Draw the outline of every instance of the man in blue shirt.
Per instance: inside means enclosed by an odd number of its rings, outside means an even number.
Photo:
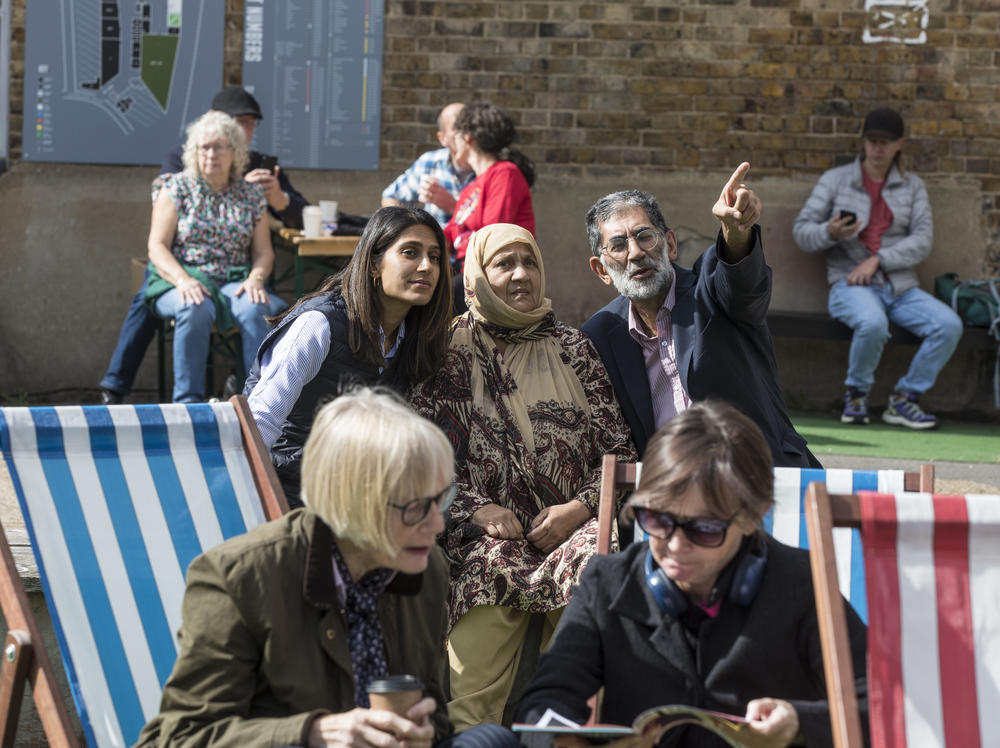
[[[438,128],[437,137],[443,148],[424,153],[382,193],[382,206],[398,205],[408,203],[424,203],[423,207],[443,226],[448,223],[454,211],[456,200],[461,191],[475,176],[474,172],[457,170],[452,157],[455,122],[464,105],[460,103],[451,103],[442,109],[438,117]]]

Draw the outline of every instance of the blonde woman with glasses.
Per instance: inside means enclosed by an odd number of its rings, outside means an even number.
[[[302,486],[306,507],[226,542],[193,560],[188,570],[178,660],[164,688],[160,713],[143,729],[138,745],[347,746],[390,748],[428,748],[456,743],[445,707],[443,686],[448,584],[447,566],[435,541],[455,492],[453,450],[441,431],[388,391],[365,388],[350,392],[320,409],[303,455]],[[373,681],[404,673],[421,681],[425,695],[403,715],[370,707],[368,688]],[[505,748],[518,745],[512,733],[489,727],[466,738]]]

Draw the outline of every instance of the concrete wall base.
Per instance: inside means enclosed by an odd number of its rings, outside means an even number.
[[[150,216],[150,185],[157,168],[21,163],[0,177],[0,202],[4,207],[4,230],[0,235],[0,251],[8,281],[0,298],[0,396],[96,387],[105,370],[133,291],[130,258],[144,255]],[[635,182],[621,180],[616,170],[582,180],[547,174],[542,166],[533,194],[538,240],[545,258],[548,281],[547,293],[559,318],[577,327],[614,295],[589,270],[584,214],[597,198],[618,189],[636,187],[655,193],[680,242],[682,264],[689,266],[719,231],[710,210],[730,173],[673,172]],[[773,310],[825,311],[827,292],[824,258],[799,252],[791,237],[791,222],[814,185],[814,178],[756,177],[752,168],[747,182],[763,200],[764,249],[774,272]],[[980,225],[977,187],[954,179],[928,183],[936,224],[937,246],[920,270],[923,288],[930,289],[935,275],[952,269],[968,279],[982,274],[984,238]],[[368,214],[379,206],[381,191],[398,173],[398,167],[371,172],[289,171],[294,185],[311,200],[337,199],[343,211]],[[833,397],[840,388],[845,352],[818,340],[813,356],[830,356],[834,363],[829,368],[813,367],[814,381],[789,391],[789,400],[816,401],[805,395],[811,385]],[[153,347],[143,363],[135,386],[147,395],[156,389],[156,359]],[[786,387],[795,383],[795,370],[807,365],[780,356]],[[889,375],[880,372],[880,381],[889,381]]]

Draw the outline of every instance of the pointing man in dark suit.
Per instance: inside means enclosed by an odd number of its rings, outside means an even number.
[[[743,162],[725,185],[712,211],[722,224],[715,244],[707,249],[689,270],[670,262],[676,257],[676,240],[652,195],[636,190],[617,192],[600,199],[587,213],[586,222],[591,251],[590,266],[600,279],[622,294],[588,320],[581,329],[591,338],[605,364],[640,457],[652,433],[693,402],[712,398],[729,402],[747,414],[764,432],[777,466],[821,467],[787,416],[766,316],[771,292],[771,271],[765,261],[760,236],[761,201],[742,181],[750,167]]]

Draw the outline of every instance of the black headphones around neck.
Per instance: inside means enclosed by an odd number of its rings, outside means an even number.
[[[767,564],[767,545],[762,537],[756,544],[758,548],[744,554],[733,574],[728,597],[730,601],[745,607],[750,605],[758,592]],[[664,572],[653,558],[651,549],[647,549],[644,564],[646,583],[662,612],[674,618],[678,618],[688,610],[690,605],[688,598]]]

